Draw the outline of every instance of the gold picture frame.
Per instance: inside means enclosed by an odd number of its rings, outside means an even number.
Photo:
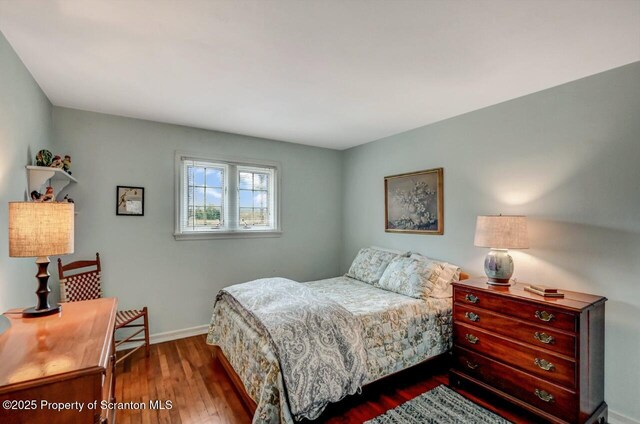
[[[384,178],[385,205],[385,232],[419,234],[440,235],[444,234],[443,175],[443,167],[426,170],[389,176]]]

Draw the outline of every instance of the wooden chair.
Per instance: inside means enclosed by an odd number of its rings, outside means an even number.
[[[96,252],[96,260],[85,260],[72,262],[63,266],[61,259],[58,259],[58,268],[61,290],[61,302],[71,302],[95,299],[102,297],[101,278],[101,267],[99,254]],[[144,327],[119,340],[114,334],[115,347],[127,342],[144,342],[116,360],[116,364],[144,346],[146,351],[146,356],[150,356],[148,317],[147,306],[140,310],[121,310],[116,313],[115,331],[125,328]],[[134,338],[143,332],[145,338]],[[142,318],[142,324],[134,322]]]

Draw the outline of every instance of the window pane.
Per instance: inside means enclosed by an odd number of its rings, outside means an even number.
[[[263,208],[267,206],[267,200],[268,198],[267,191],[254,191],[253,198],[253,206],[256,207]]]
[[[267,174],[258,173],[254,174],[254,185],[255,189],[260,190],[266,190],[268,187],[268,174]]]
[[[221,220],[221,207],[206,207],[204,211],[205,217],[204,215],[205,225],[210,226],[216,226],[220,224]]]
[[[254,210],[254,225],[266,225],[267,223],[267,216],[266,209],[262,209],[256,208]]]
[[[253,223],[253,209],[251,208],[240,208],[239,214],[240,218],[240,225],[242,226],[246,224],[247,225],[252,225]]]
[[[252,173],[246,172],[240,172],[239,175],[239,189],[247,189],[251,190],[253,187],[252,177],[253,177]]]
[[[207,187],[211,187],[222,188],[222,170],[214,168],[206,168],[206,183]]]
[[[193,184],[197,186],[204,186],[205,184],[205,171],[203,167],[194,167],[193,170]]]
[[[194,190],[194,205],[197,206],[204,206],[204,188],[199,187],[195,187]]]
[[[201,226],[205,225],[205,219],[206,215],[205,212],[204,207],[196,207],[195,210],[195,226]]]
[[[209,206],[222,206],[222,196],[223,192],[221,188],[208,188],[207,186],[206,191],[206,205]]]
[[[253,205],[253,192],[249,190],[239,190],[239,207],[243,208],[246,207],[252,207]]]

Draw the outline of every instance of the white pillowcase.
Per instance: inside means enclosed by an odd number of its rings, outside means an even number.
[[[442,265],[442,271],[440,272],[434,287],[429,297],[440,298],[449,298],[453,296],[452,285],[453,282],[459,281],[461,270],[458,266],[445,262],[432,259],[417,253],[412,253],[410,257],[417,260],[432,261]]]

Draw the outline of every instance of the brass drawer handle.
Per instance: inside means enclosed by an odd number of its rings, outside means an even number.
[[[465,317],[470,320],[474,322],[476,322],[480,320],[480,316],[472,312],[465,312]]]
[[[535,389],[535,393],[538,398],[545,402],[553,402],[555,397],[551,394],[545,391],[546,390]]]
[[[476,296],[470,293],[465,296],[465,300],[466,300],[471,303],[475,303],[474,304],[479,302],[479,298]]]
[[[534,363],[540,368],[546,371],[550,371],[555,370],[555,366],[554,364],[549,362],[544,359],[535,358]]]
[[[474,369],[478,368],[479,364],[475,364],[469,361],[466,361],[466,364],[469,369],[476,370]]]
[[[466,340],[470,342],[472,344],[476,344],[479,342],[479,338],[475,336],[472,334],[465,334],[465,336]]]
[[[536,317],[542,321],[547,322],[548,322],[552,321],[555,317],[554,315],[545,311],[536,311],[535,313],[535,317]]]
[[[553,344],[555,340],[555,338],[543,332],[542,333],[538,332],[534,332],[534,338],[541,342],[545,344]]]

